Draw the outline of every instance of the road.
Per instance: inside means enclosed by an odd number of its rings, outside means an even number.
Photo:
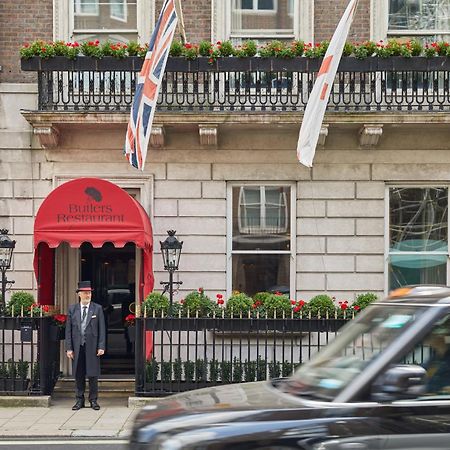
[[[92,439],[76,439],[72,437],[71,438],[59,439],[61,438],[37,439],[28,440],[26,439],[11,439],[3,438],[0,442],[0,450],[6,449],[17,450],[58,450],[62,449],[67,450],[127,450],[127,441],[125,440],[105,438],[105,439],[98,438]]]

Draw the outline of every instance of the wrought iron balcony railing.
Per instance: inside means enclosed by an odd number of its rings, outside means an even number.
[[[222,59],[211,65],[203,58],[193,61],[177,58],[169,58],[158,100],[158,111],[197,112],[222,112],[226,111],[257,112],[302,112],[306,107],[321,60],[302,58],[289,60],[252,58],[243,59],[231,58]],[[450,58],[392,57],[361,60],[353,58],[343,58],[334,82],[328,106],[328,111],[345,112],[407,111],[450,111]],[[58,57],[48,60],[33,59],[21,61],[23,70],[38,71],[39,111],[122,112],[129,111],[133,100],[138,74],[142,61],[137,58],[96,60],[84,57],[74,61]]]

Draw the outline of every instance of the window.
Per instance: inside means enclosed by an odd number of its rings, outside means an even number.
[[[231,262],[231,290],[237,290],[252,295],[260,291],[279,291],[285,293],[291,293],[291,261],[293,261],[293,238],[291,230],[291,222],[294,196],[292,192],[293,187],[288,185],[240,185],[232,184],[230,188],[231,201],[230,206],[231,215],[229,255]]]
[[[389,244],[388,267],[388,286],[389,290],[402,286],[412,284],[447,284],[448,234],[448,189],[433,187],[396,187],[389,189]]]
[[[444,39],[448,39],[450,35],[450,0],[389,0],[388,25],[388,37],[404,38],[408,39],[415,37],[426,42]]]
[[[306,41],[312,41],[313,19],[313,0],[222,0],[213,4],[213,40],[231,40],[235,43],[248,39],[256,40],[259,44],[275,39],[283,40],[302,39]]]
[[[74,14],[77,15],[94,15],[94,16],[99,14],[99,7],[98,0],[75,0],[74,7]]]
[[[138,36],[137,23],[137,0],[73,0],[72,6],[72,30],[71,39],[81,41],[98,39],[101,41],[110,40],[114,42],[127,42],[130,40],[137,40]]]
[[[113,19],[125,22],[127,22],[127,0],[111,0],[110,9],[110,17]]]

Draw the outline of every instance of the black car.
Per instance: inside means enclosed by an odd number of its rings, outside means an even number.
[[[291,377],[264,382],[244,383],[197,390],[171,396],[142,409],[136,418],[130,441],[130,449],[175,450],[179,449],[220,450],[224,449],[241,450],[262,449],[266,450],[311,449],[324,450],[365,449],[450,450],[450,289],[436,286],[421,286],[399,289],[384,301],[371,305],[356,318],[345,326],[337,338],[311,360],[300,367]]]

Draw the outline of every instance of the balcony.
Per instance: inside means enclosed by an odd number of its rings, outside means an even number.
[[[205,143],[215,143],[214,128],[223,123],[280,124],[297,126],[310,96],[321,60],[308,58],[281,59],[277,58],[222,58],[209,65],[207,57],[191,60],[170,57],[168,61],[158,99],[156,124],[203,124],[207,127],[203,134]],[[442,57],[400,57],[359,59],[347,57],[342,59],[331,92],[327,113],[327,122],[364,125],[362,133],[366,138],[360,143],[372,145],[381,132],[369,128],[374,124],[397,123],[428,123],[431,113],[438,113],[437,123],[447,123],[446,112],[450,111],[450,58]],[[24,115],[35,128],[42,128],[36,134],[51,136],[59,123],[80,123],[79,117],[83,117],[83,123],[127,123],[142,59],[135,57],[120,59],[108,57],[101,59],[82,57],[72,60],[60,56],[45,60],[34,58],[22,61],[22,70],[38,72],[38,111],[23,111]],[[164,134],[161,130],[152,145],[163,145],[158,139]],[[50,147],[54,141],[51,137],[47,140]],[[324,128],[322,136],[326,137],[328,129]]]

